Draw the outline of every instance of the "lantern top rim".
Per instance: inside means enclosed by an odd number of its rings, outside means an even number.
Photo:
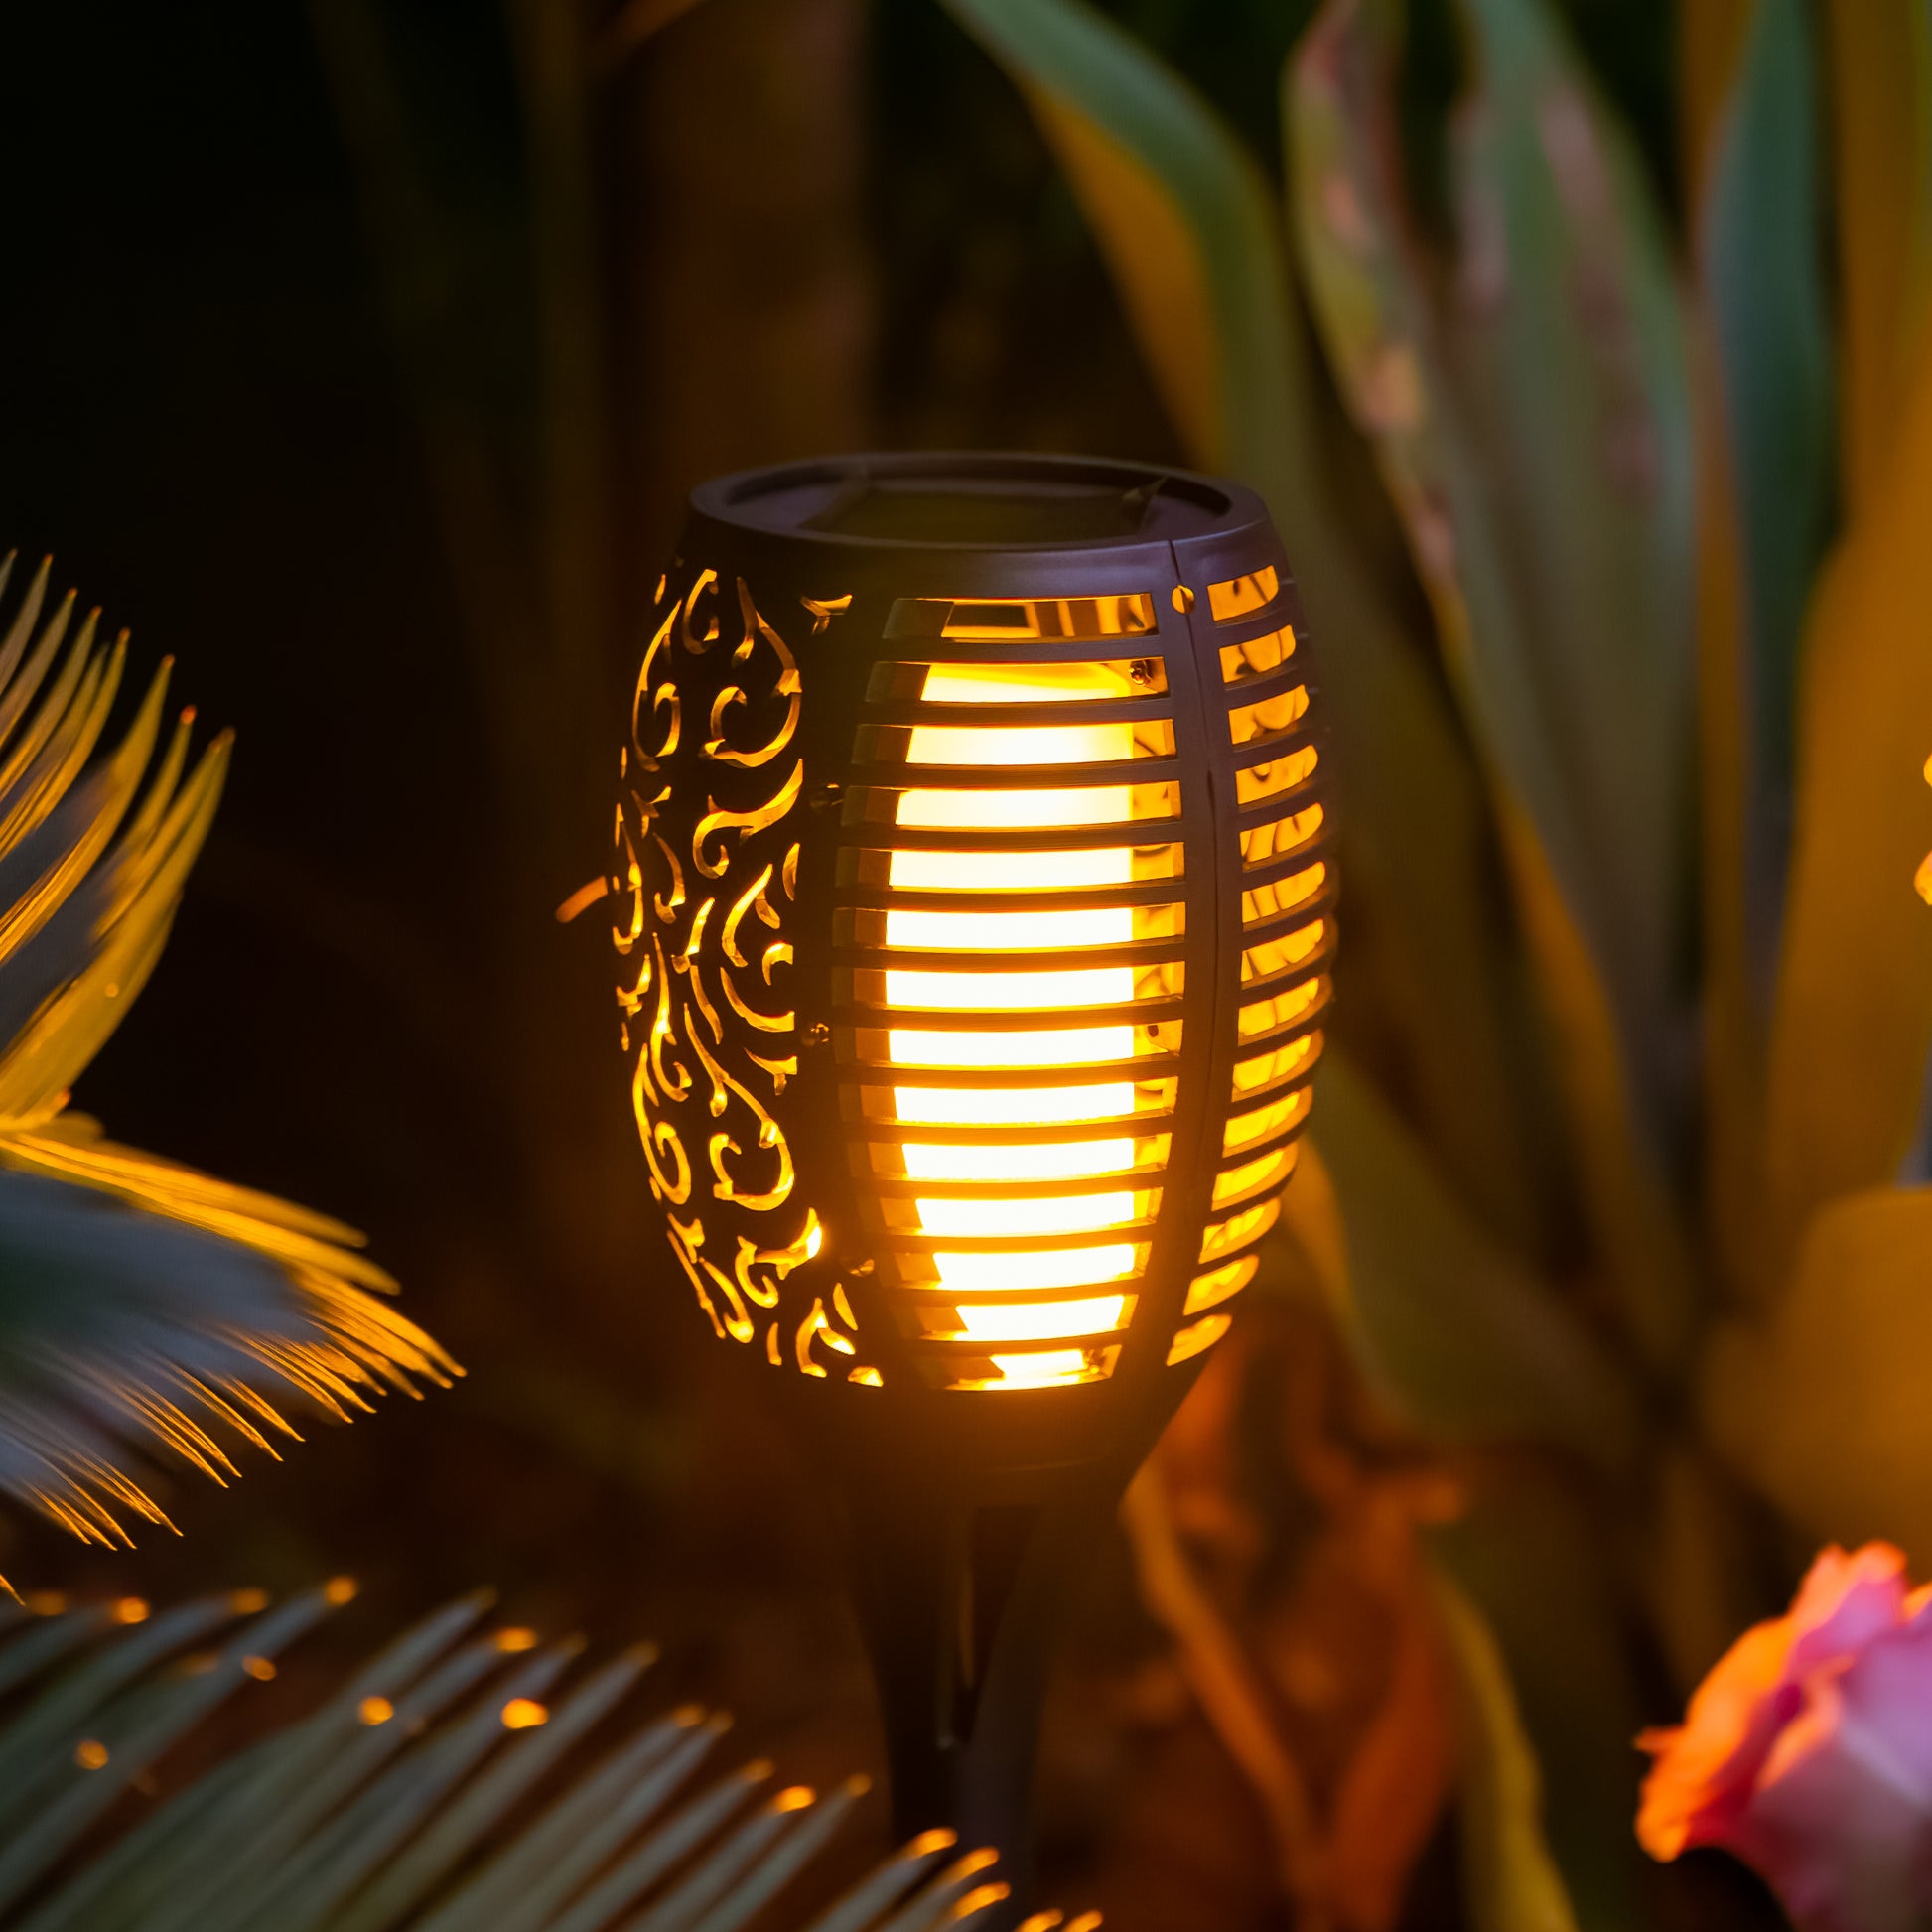
[[[1057,553],[1093,552],[1231,535],[1269,520],[1261,499],[1245,486],[1169,466],[1124,460],[1019,452],[923,451],[839,455],[739,472],[712,479],[691,491],[690,505],[697,516],[763,537],[866,552]]]

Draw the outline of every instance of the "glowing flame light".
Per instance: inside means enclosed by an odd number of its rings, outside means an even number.
[[[884,938],[890,948],[1025,957],[1024,971],[888,969],[885,1000],[894,1008],[1027,1015],[1065,1012],[1065,1027],[981,1031],[890,1030],[890,1062],[923,1072],[894,1089],[896,1118],[913,1128],[1106,1125],[1106,1137],[977,1145],[909,1134],[900,1147],[906,1175],[927,1182],[1081,1181],[1128,1173],[1137,1166],[1136,1138],[1119,1130],[1144,1103],[1133,1079],[1094,1078],[1088,1069],[1133,1058],[1136,1029],[1124,1024],[1081,1024],[1081,1009],[1122,1008],[1136,998],[1132,966],[1065,964],[1135,940],[1137,909],[1129,904],[980,911],[889,908]],[[1132,1239],[1104,1239],[1145,1216],[1146,1195],[1124,1187],[1069,1189],[1064,1196],[917,1197],[917,1226],[939,1240],[932,1257],[941,1287],[959,1294],[948,1332],[958,1339],[999,1344],[1101,1337],[1126,1327],[1135,1298],[1120,1287],[1138,1276],[1142,1255]],[[1043,788],[911,788],[900,794],[897,821],[903,828],[1065,828],[1121,824],[1119,847],[999,853],[895,850],[889,883],[906,891],[1018,894],[1127,886],[1134,876],[1132,785]],[[905,753],[909,764],[992,770],[1126,763],[1137,752],[1129,723],[1045,725],[917,725]],[[925,704],[1027,705],[1068,700],[1116,699],[1136,695],[1115,666],[1093,663],[930,665],[920,694]],[[1001,1387],[1040,1387],[1087,1381],[1102,1373],[1086,1346],[991,1354]],[[989,1250],[945,1247],[945,1237],[1094,1235],[1091,1243]],[[941,1069],[1022,1069],[1030,1078],[1011,1085],[946,1086]],[[1064,1299],[981,1300],[978,1296],[1065,1289]],[[1067,1068],[1065,1084],[1037,1084],[1041,1069]]]

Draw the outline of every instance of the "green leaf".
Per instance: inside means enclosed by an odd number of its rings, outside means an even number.
[[[1490,851],[1476,775],[1392,589],[1384,558],[1366,553],[1327,458],[1334,436],[1322,375],[1290,288],[1281,210],[1253,159],[1191,88],[1081,0],[946,0],[950,11],[1013,74],[1065,168],[1112,270],[1130,320],[1193,461],[1251,483],[1271,505],[1311,615],[1340,785],[1349,803],[1341,828],[1351,901],[1366,908],[1354,954],[1357,984],[1372,982],[1398,1036],[1391,1052],[1459,1187],[1506,1237],[1532,1249],[1544,1238],[1534,1101],[1523,1094],[1533,1064],[1520,1015],[1507,1002],[1508,958],[1490,916]]]
[[[1487,1237],[1437,1175],[1424,1150],[1343,1054],[1331,1052],[1323,1069],[1313,1139],[1284,1199],[1284,1223],[1313,1265],[1363,1366],[1395,1410],[1432,1439],[1452,1442],[1530,1440],[1575,1450],[1608,1471],[1628,1470],[1641,1438],[1641,1419],[1629,1380],[1577,1312]]]
[[[1459,1755],[1458,1820],[1464,1896],[1473,1932],[1576,1932],[1576,1920],[1560,1874],[1543,1836],[1541,1782],[1534,1753],[1525,1732],[1505,1667],[1494,1638],[1476,1607],[1449,1578],[1439,1573],[1434,1580],[1437,1606],[1455,1666]]]
[[[1557,26],[1533,0],[1468,0],[1470,89],[1451,121],[1456,256],[1440,278],[1423,257],[1399,169],[1394,45],[1359,0],[1329,0],[1293,61],[1287,77],[1296,233],[1331,368],[1377,458],[1435,612],[1446,663],[1487,759],[1527,931],[1556,1031],[1588,1201],[1634,1334],[1660,1362],[1681,1356],[1688,1332],[1689,1276],[1662,1189],[1689,1114],[1681,1073],[1688,1014],[1683,972],[1691,692],[1688,446],[1680,318],[1662,240],[1625,144],[1597,107]]]
[[[1712,1207],[1733,1285],[1752,1287],[1752,1228],[1760,1218],[1763,1061],[1789,848],[1799,640],[1833,506],[1835,447],[1813,115],[1815,76],[1808,22],[1801,0],[1751,0],[1730,34],[1705,56],[1704,103],[1694,199],[1699,309],[1700,619],[1708,1114]]]
[[[251,1741],[142,1816],[128,1793],[159,1753],[269,1669],[279,1652],[349,1592],[332,1586],[261,1613],[245,1598],[212,1599],[128,1628],[109,1610],[14,1621],[0,1632],[0,1670],[32,1652],[0,1717],[0,1900],[44,1887],[20,1932],[254,1932],[262,1925],[339,1932],[727,1932],[811,1922],[813,1932],[910,1932],[984,1923],[1006,1895],[990,1853],[950,1859],[951,1833],[927,1833],[833,1900],[828,1868],[867,1781],[854,1778],[823,1796],[796,1785],[772,1791],[772,1766],[760,1760],[718,1781],[704,1772],[728,1722],[688,1708],[640,1724],[629,1711],[646,1657],[631,1653],[602,1667],[518,1729],[505,1723],[514,1699],[546,1696],[575,1659],[575,1645],[531,1653],[493,1636],[463,1640],[488,1599],[464,1598],[405,1633],[302,1719]],[[222,1622],[235,1626],[212,1657],[182,1654]],[[590,1737],[612,1736],[607,1756],[587,1768],[580,1762]],[[551,1795],[533,1815],[527,1797],[538,1787]],[[89,1654],[54,1677],[76,1646]],[[106,1842],[83,1835],[107,1818]]]
[[[229,746],[219,737],[189,769],[190,717],[184,714],[157,760],[169,673],[164,663],[116,747],[99,757],[126,664],[125,638],[102,650],[91,616],[70,638],[71,595],[42,621],[48,571],[42,566],[0,643],[0,1487],[92,1542],[126,1542],[125,1516],[160,1520],[160,1510],[124,1466],[127,1441],[163,1447],[219,1479],[234,1468],[208,1423],[266,1449],[264,1428],[295,1435],[265,1391],[288,1390],[308,1406],[341,1416],[383,1388],[447,1381],[457,1370],[437,1344],[366,1292],[393,1288],[386,1274],[352,1251],[361,1238],[339,1223],[105,1141],[95,1123],[66,1111],[69,1090],[122,1020],[155,966],[218,801]]]
[[[1932,1563],[1932,1495],[1924,1475],[1932,1465],[1932,1409],[1925,1400],[1924,1367],[1932,1338],[1932,1188],[1870,1190],[1833,1202],[1811,1222],[1789,1284],[1763,1313],[1728,1324],[1714,1335],[1706,1375],[1706,1411],[1713,1436],[1736,1465],[1812,1536],[1852,1543],[1885,1537],[1905,1547],[1919,1569]]]

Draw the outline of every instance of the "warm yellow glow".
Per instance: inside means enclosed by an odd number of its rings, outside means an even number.
[[[1286,730],[1307,713],[1310,698],[1306,686],[1298,684],[1285,693],[1230,710],[1228,722],[1231,742],[1237,747]]]
[[[1289,1077],[1318,1050],[1322,1035],[1318,1032],[1307,1035],[1270,1052],[1236,1062],[1233,1074],[1234,1091],[1237,1096],[1243,1096]]]
[[[1313,746],[1303,746],[1268,762],[1238,767],[1235,774],[1237,803],[1244,808],[1297,787],[1312,776],[1318,761],[1318,754]]]
[[[1120,1242],[1085,1248],[1027,1251],[963,1252],[936,1250],[932,1258],[942,1287],[963,1292],[1070,1288],[1126,1279],[1136,1274],[1141,1256],[1134,1243]],[[1005,1202],[981,1203],[988,1210],[1004,1210]],[[1003,1212],[1000,1231],[1005,1232]]]
[[[1082,702],[1130,697],[1139,694],[1120,668],[1105,662],[1082,662],[1028,664],[933,664],[928,666],[920,695],[923,702],[980,704],[997,703]]]
[[[989,1181],[1101,1177],[1130,1171],[1137,1165],[1135,1141],[1119,1139],[1034,1144],[1009,1144],[985,1147],[907,1144],[902,1148],[903,1169],[910,1179],[936,1181],[982,1180]]]
[[[1273,1226],[1280,1212],[1280,1201],[1274,1197],[1244,1209],[1223,1222],[1210,1225],[1204,1233],[1198,1259],[1204,1263],[1260,1237]]]
[[[994,1355],[991,1359],[1003,1378],[1000,1382],[983,1384],[988,1387],[1035,1388],[1072,1385],[1092,1378],[1089,1359],[1085,1351],[1075,1349],[1042,1351],[1018,1355]]]
[[[887,943],[891,946],[921,950],[968,951],[1063,950],[1123,945],[1133,938],[1133,912],[1130,906],[994,913],[891,909],[887,916]]]
[[[1134,787],[1103,786],[1017,790],[948,790],[932,788],[912,788],[899,795],[897,823],[914,828],[1061,828],[1129,822],[1134,816]]]
[[[1324,820],[1323,807],[1317,802],[1284,818],[1245,830],[1240,835],[1240,848],[1244,865],[1258,865],[1273,857],[1285,855],[1311,839],[1320,830]]]
[[[1136,1212],[1136,1196],[1130,1192],[1101,1193],[1015,1199],[999,1202],[1003,1234],[1052,1234],[1088,1232],[1119,1226],[1144,1216]],[[916,1202],[921,1232],[938,1235],[971,1235],[985,1230],[983,1203],[970,1198],[928,1198]]]
[[[1251,1282],[1259,1267],[1259,1256],[1251,1254],[1193,1279],[1182,1311],[1187,1315],[1197,1314],[1230,1299]]]
[[[958,1309],[957,1333],[964,1339],[1004,1342],[1057,1339],[1113,1331],[1123,1326],[1129,1298],[1118,1296],[1030,1304],[973,1304]]]
[[[389,1721],[394,1715],[394,1706],[389,1699],[378,1696],[369,1696],[360,1701],[357,1714],[359,1722],[367,1726],[377,1726]]]
[[[908,759],[913,763],[964,766],[1046,766],[1119,761],[1133,757],[1131,728],[1124,725],[1076,725],[1021,728],[953,727],[916,727]]]
[[[1080,963],[1092,954],[1178,928],[1178,908],[1106,905],[957,911],[889,906],[884,941],[892,950],[1013,955],[1015,972],[932,971],[888,967],[883,976],[888,1007],[1013,1015],[1129,1007],[1137,997],[1135,969]],[[1071,1081],[1061,1085],[946,1086],[942,1069],[1069,1068],[1132,1060],[1139,1049],[1135,1026],[1115,1022],[1085,1027],[887,1030],[887,1054],[894,1067],[934,1069],[921,1083],[892,1088],[894,1118],[923,1128],[1054,1125],[1120,1119],[1170,1104],[1173,1082]],[[1128,1239],[1076,1247],[937,1248],[930,1258],[942,1289],[963,1299],[925,1317],[926,1332],[968,1342],[1037,1342],[1114,1332],[1129,1320],[1135,1298],[1125,1292],[1029,1303],[979,1301],[969,1297],[1131,1282],[1145,1265],[1146,1247]],[[916,725],[908,735],[906,762],[996,772],[1120,762],[1168,749],[1167,730],[1120,723],[1038,724],[1028,710],[1011,725]],[[1121,824],[1175,806],[1173,786],[1040,787],[914,789],[899,794],[897,824],[982,830]],[[1128,886],[1136,876],[1135,851],[1123,844],[1089,851],[964,853],[894,851],[888,881],[897,891],[1005,894]],[[1148,1195],[1125,1188],[1059,1197],[920,1194],[911,1204],[919,1231],[944,1239],[1042,1237],[1127,1230],[1147,1215]],[[1134,1171],[1140,1158],[1136,1137],[1024,1146],[959,1145],[938,1134],[901,1145],[905,1174],[923,1181],[1074,1180]],[[929,665],[920,695],[924,702],[988,705],[1130,697],[1145,689],[1117,665]],[[1046,1387],[1090,1380],[1110,1370],[1111,1350],[1050,1348],[991,1356],[997,1378],[970,1370],[964,1387]]]
[[[1225,1312],[1218,1312],[1204,1317],[1177,1332],[1167,1359],[1170,1366],[1175,1365],[1202,1352],[1225,1334],[1231,1323],[1231,1316]]]
[[[96,1739],[87,1739],[80,1742],[74,1749],[74,1762],[81,1769],[91,1771],[101,1769],[108,1763],[110,1754],[105,1744]]]
[[[1230,684],[1265,675],[1278,668],[1292,656],[1297,645],[1292,626],[1242,644],[1220,646],[1219,655],[1224,682]]]
[[[1230,621],[1262,610],[1278,595],[1280,579],[1274,566],[1265,566],[1258,572],[1208,585],[1210,613],[1216,622]]]
[[[968,1067],[1033,1067],[1080,1064],[1130,1059],[1135,1053],[1135,1034],[1131,1024],[1096,1028],[991,1032],[957,1032],[891,1030],[888,1048],[894,1064]]]
[[[1289,1144],[1244,1165],[1223,1171],[1217,1177],[1213,1188],[1212,1205],[1218,1208],[1264,1185],[1274,1185],[1285,1180],[1293,1171],[1299,1152],[1297,1145]]]
[[[1069,1124],[1118,1118],[1134,1111],[1135,1089],[1130,1082],[1044,1088],[945,1088],[903,1087],[894,1088],[897,1118],[912,1124],[984,1125]]]
[[[539,1727],[547,1723],[550,1715],[546,1706],[532,1699],[519,1697],[508,1700],[500,1711],[500,1721],[505,1728],[516,1729]]]
[[[888,971],[886,993],[888,1005],[947,1011],[995,1010],[1023,1012],[1057,1008],[1125,1005],[1135,997],[1133,969],[1111,967],[1023,973]]]
[[[1105,847],[1086,850],[1045,851],[1027,854],[1023,877],[1016,878],[1011,854],[992,852],[952,852],[918,849],[898,850],[891,853],[890,880],[894,887],[917,891],[1004,892],[1019,890],[1058,891],[1124,883],[1131,875],[1132,852],[1126,847]]]
[[[1311,1096],[1309,1088],[1301,1088],[1260,1108],[1229,1118],[1224,1129],[1223,1154],[1232,1155],[1286,1130],[1306,1114]]]
[[[1322,983],[1319,979],[1311,979],[1270,998],[1243,1005],[1238,1012],[1238,1032],[1240,1039],[1245,1042],[1285,1028],[1314,1005],[1321,993]]]

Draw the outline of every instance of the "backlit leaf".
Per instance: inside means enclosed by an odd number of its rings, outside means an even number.
[[[1769,1254],[1764,1273],[1774,1280],[1815,1209],[1835,1196],[1893,1181],[1920,1121],[1932,1025],[1932,921],[1912,883],[1932,839],[1932,793],[1922,775],[1932,744],[1932,553],[1924,538],[1932,511],[1932,327],[1922,334],[1916,377],[1902,400],[1886,477],[1834,554],[1819,587],[1806,639],[1798,760],[1796,830],[1771,1044],[1768,1099]]]
[[[1871,1537],[1888,1537],[1908,1550],[1918,1571],[1932,1564],[1932,1407],[1925,1399],[1924,1367],[1932,1339],[1932,1188],[1870,1190],[1835,1201],[1813,1218],[1790,1281],[1764,1314],[1728,1325],[1714,1338],[1706,1380],[1706,1409],[1713,1435],[1734,1462],[1814,1538],[1856,1543]]]
[[[271,1391],[341,1417],[383,1388],[446,1380],[457,1371],[439,1346],[375,1297],[394,1286],[342,1224],[106,1141],[93,1121],[66,1111],[69,1091],[130,1008],[162,953],[187,878],[210,827],[226,766],[229,741],[220,737],[190,766],[188,713],[160,751],[168,667],[153,680],[118,745],[100,755],[125,666],[125,639],[101,648],[92,617],[73,632],[71,596],[43,621],[47,573],[42,567],[0,644],[0,1487],[91,1541],[125,1541],[127,1519],[161,1520],[158,1506],[123,1465],[128,1441],[163,1447],[219,1480],[234,1470],[222,1438],[268,1447],[267,1431],[294,1436]]]
[[[1475,775],[1387,579],[1344,514],[1325,458],[1333,433],[1313,349],[1290,292],[1281,210],[1253,159],[1196,93],[1112,23],[1079,0],[945,0],[950,10],[1015,76],[1066,170],[1122,293],[1124,307],[1194,463],[1252,483],[1272,507],[1311,619],[1341,794],[1344,856],[1352,902],[1368,908],[1354,970],[1375,980],[1378,1003],[1401,1030],[1395,1050],[1421,1113],[1464,1192],[1505,1236],[1533,1248],[1544,1231],[1536,1185],[1541,1156],[1520,1085],[1532,1058],[1505,996],[1508,962],[1488,915],[1490,855]]]
[[[1006,1890],[990,1852],[958,1857],[951,1833],[930,1832],[882,1864],[833,1903],[829,1867],[867,1781],[854,1778],[826,1795],[779,1783],[763,1760],[717,1778],[708,1763],[729,1723],[688,1708],[640,1722],[631,1710],[643,1656],[626,1656],[570,1685],[575,1645],[519,1654],[488,1635],[468,1635],[488,1598],[464,1598],[402,1635],[303,1717],[249,1742],[159,1803],[138,1794],[159,1754],[272,1669],[280,1652],[352,1591],[337,1584],[266,1609],[245,1597],[215,1599],[126,1627],[112,1609],[14,1620],[0,1631],[0,1681],[23,1646],[36,1655],[0,1711],[0,1902],[42,1889],[25,1914],[5,1920],[21,1932],[256,1932],[264,1926],[327,1932],[730,1932],[811,1924],[813,1932],[926,1932],[985,1923]],[[515,1698],[552,1695],[542,1722],[514,1728],[504,1721]],[[607,1756],[582,1763],[589,1736],[614,1730]],[[51,1672],[77,1646],[84,1660],[61,1678]],[[225,1625],[217,1651],[189,1649]],[[540,1783],[547,1803],[532,1812],[527,1794]]]
[[[1576,1921],[1561,1877],[1543,1837],[1540,1777],[1496,1641],[1473,1603],[1444,1575],[1436,1579],[1437,1607],[1456,1666],[1459,1740],[1458,1819],[1464,1893],[1473,1932],[1575,1932]]]
[[[1813,117],[1814,62],[1802,0],[1748,0],[1725,35],[1714,29],[1725,9],[1686,9],[1686,39],[1723,40],[1686,64],[1699,73],[1704,125],[1693,131],[1698,351],[1700,714],[1703,788],[1707,1117],[1712,1211],[1733,1285],[1751,1287],[1751,1228],[1760,1214],[1763,1060],[1789,852],[1799,639],[1832,509],[1835,451]]]
[[[1683,1056],[1689,1021],[1682,975],[1691,687],[1688,453],[1681,327],[1665,251],[1632,159],[1588,91],[1557,26],[1533,0],[1473,0],[1465,8],[1472,81],[1450,125],[1457,227],[1455,260],[1441,278],[1426,263],[1399,170],[1394,48],[1358,0],[1330,0],[1304,41],[1287,78],[1296,231],[1329,359],[1358,424],[1372,442],[1435,612],[1446,663],[1489,763],[1499,820],[1556,1035],[1590,1207],[1634,1335],[1660,1360],[1681,1354],[1689,1318],[1687,1276],[1663,1191],[1686,1120]]]
[[[1357,1358],[1398,1413],[1433,1439],[1463,1442],[1526,1439],[1573,1449],[1610,1470],[1628,1466],[1638,1441],[1639,1417],[1632,1392],[1618,1367],[1579,1316],[1484,1234],[1436,1175],[1423,1149],[1342,1054],[1332,1053],[1323,1071],[1313,1138],[1284,1198],[1284,1224],[1307,1254],[1354,1343]],[[1382,1202],[1382,1212],[1348,1216],[1337,1211],[1337,1201]]]

